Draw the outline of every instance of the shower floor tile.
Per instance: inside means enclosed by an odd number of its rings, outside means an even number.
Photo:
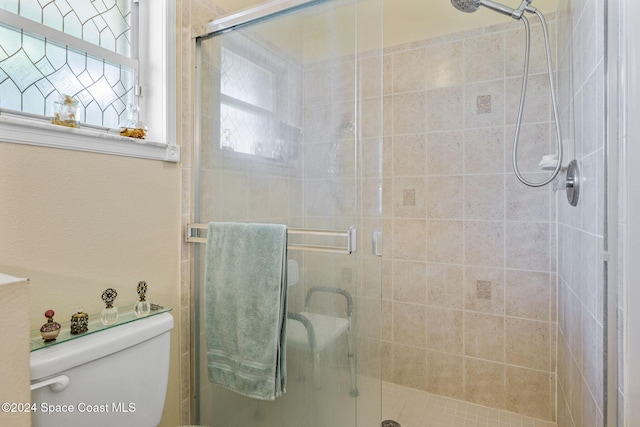
[[[383,420],[394,420],[400,423],[402,427],[556,427],[556,423],[548,422],[523,416],[509,412],[485,407],[436,395],[386,382],[382,382],[382,410]]]

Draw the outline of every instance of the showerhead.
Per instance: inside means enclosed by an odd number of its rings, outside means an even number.
[[[481,4],[481,0],[451,0],[452,5],[457,9],[463,12],[470,13],[474,12],[478,9]]]
[[[475,12],[481,6],[483,6],[516,19],[520,19],[524,11],[533,11],[534,9],[529,6],[532,0],[523,0],[519,8],[515,9],[506,6],[491,0],[451,0],[451,4],[457,9],[463,12],[470,13]]]

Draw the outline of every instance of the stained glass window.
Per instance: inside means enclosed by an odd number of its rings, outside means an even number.
[[[78,101],[80,122],[114,129],[126,116],[126,106],[135,102],[134,88],[136,84],[138,69],[137,60],[131,56],[135,50],[133,32],[136,23],[130,0],[0,0],[0,108],[8,110],[45,116],[51,116],[54,101],[61,95],[69,95]]]

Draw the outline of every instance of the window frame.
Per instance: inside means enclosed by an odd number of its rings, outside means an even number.
[[[4,110],[0,109],[0,142],[32,145],[172,162],[180,162],[180,146],[176,144],[176,64],[175,15],[176,11],[175,0],[133,0],[133,6],[138,8],[138,80],[141,93],[138,99],[140,110],[140,119],[146,122],[149,128],[147,139],[143,140],[121,136],[112,130],[91,126],[82,126],[78,128],[68,128],[50,124],[48,118]]]

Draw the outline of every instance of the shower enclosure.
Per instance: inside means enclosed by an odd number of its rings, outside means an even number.
[[[194,276],[195,306],[195,423],[203,425],[233,427],[265,426],[372,426],[380,423],[381,391],[380,345],[381,315],[381,261],[377,238],[381,230],[381,126],[382,109],[381,0],[325,2],[282,1],[270,3],[257,20],[244,13],[209,24],[207,34],[196,39],[196,125],[194,222],[202,224],[214,221],[282,223],[299,230],[298,234],[289,233],[289,262],[288,311],[294,319],[297,312],[307,311],[337,318],[347,318],[347,310],[354,308],[349,334],[338,336],[315,357],[308,345],[287,345],[287,392],[273,402],[249,399],[208,382],[205,331],[214,326],[205,324],[204,289],[204,245],[196,245]],[[306,296],[312,287],[332,288],[332,292],[316,292],[306,308]]]

